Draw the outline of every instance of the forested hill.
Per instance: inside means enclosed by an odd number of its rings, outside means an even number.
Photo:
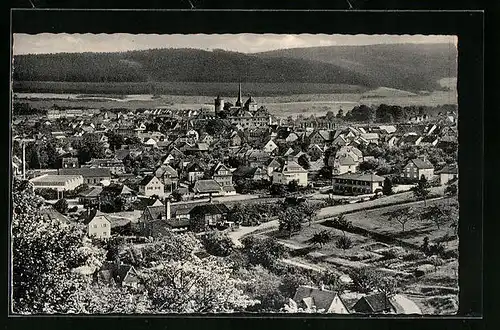
[[[378,45],[348,46],[333,46],[283,49],[255,54],[261,58],[292,58],[332,64],[356,74],[363,74],[366,80],[373,84],[389,87],[412,91],[419,90],[429,90],[427,86],[444,77],[457,77],[458,53],[456,46],[449,44],[382,44]]]
[[[304,49],[288,50],[254,54],[246,54],[219,50],[207,51],[196,49],[159,49],[113,53],[66,53],[35,55],[19,55],[14,57],[14,81],[107,82],[139,82],[143,81],[174,82],[265,82],[275,83],[284,82],[345,84],[372,87],[384,86],[412,91],[438,89],[437,79],[449,76],[448,64],[449,56],[444,52],[440,58],[434,48],[420,47],[413,51],[394,53],[388,48],[369,47],[377,48],[376,52],[361,55],[358,48],[352,47],[349,54],[349,47],[339,47],[339,60],[329,59],[325,54],[336,47],[324,47],[314,48],[319,55],[307,57]]]

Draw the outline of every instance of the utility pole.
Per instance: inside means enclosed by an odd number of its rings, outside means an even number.
[[[22,170],[23,180],[27,179],[26,178],[26,156],[25,147],[25,143],[23,140],[22,145],[22,166],[23,166]]]

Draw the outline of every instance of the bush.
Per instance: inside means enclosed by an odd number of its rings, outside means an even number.
[[[43,188],[41,189],[37,189],[36,188],[35,193],[40,196],[46,200],[53,200],[57,199],[57,191],[53,189],[47,188]]]
[[[57,210],[57,211],[63,214],[66,214],[68,211],[68,202],[66,201],[67,200],[63,198],[59,200],[52,206]]]
[[[201,241],[207,252],[212,255],[222,257],[226,257],[230,255],[233,251],[234,245],[233,241],[224,233],[217,231],[212,231],[203,236]]]
[[[69,207],[68,212],[73,213],[78,211],[78,206],[74,206],[70,208]]]
[[[350,249],[353,245],[353,244],[352,240],[348,237],[344,235],[343,234],[336,242],[336,247],[345,250]]]
[[[426,257],[425,253],[421,252],[410,252],[402,256],[404,262],[405,261],[414,261],[423,259]]]

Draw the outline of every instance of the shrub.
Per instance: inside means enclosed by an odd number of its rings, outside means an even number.
[[[350,249],[353,245],[353,243],[351,239],[347,236],[344,235],[340,237],[339,238],[336,242],[336,247],[345,250]]]
[[[426,257],[425,253],[421,252],[410,252],[404,255],[403,256],[403,261],[414,261],[423,259]]]
[[[203,236],[202,241],[201,239],[203,245],[208,253],[215,256],[224,257],[228,256],[232,253],[234,246],[233,241],[224,233],[218,231],[210,232]]]
[[[70,208],[69,207],[68,212],[69,212],[71,213],[79,211],[78,210],[78,206],[74,206]]]
[[[66,201],[67,200],[63,198],[59,200],[52,206],[57,210],[57,211],[63,214],[66,214],[68,211],[68,202]]]

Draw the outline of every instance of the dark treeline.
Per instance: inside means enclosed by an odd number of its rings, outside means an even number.
[[[316,83],[357,85],[369,87],[383,86],[413,91],[426,90],[434,90],[438,88],[437,80],[449,75],[454,76],[452,71],[443,72],[442,68],[449,66],[449,56],[442,56],[426,63],[426,71],[416,70],[414,66],[408,65],[409,59],[404,56],[390,56],[392,47],[378,52],[376,57],[360,56],[353,47],[351,51],[345,51],[338,62],[328,61],[323,58],[292,57],[285,54],[281,56],[270,56],[266,54],[246,54],[219,50],[207,51],[196,49],[159,49],[113,53],[64,53],[14,56],[14,81],[94,82],[215,82],[296,83]],[[419,53],[418,48],[412,53],[412,58],[417,57],[429,58],[429,49],[423,48]],[[392,60],[376,61],[376,59],[386,53]]]
[[[439,115],[457,111],[457,106],[449,104],[434,106],[403,106],[382,104],[377,107],[362,105],[354,107],[354,108],[346,113],[344,119],[349,121],[362,122],[369,122],[390,123],[406,121],[415,116],[421,116],[426,115],[430,117],[435,117]]]

